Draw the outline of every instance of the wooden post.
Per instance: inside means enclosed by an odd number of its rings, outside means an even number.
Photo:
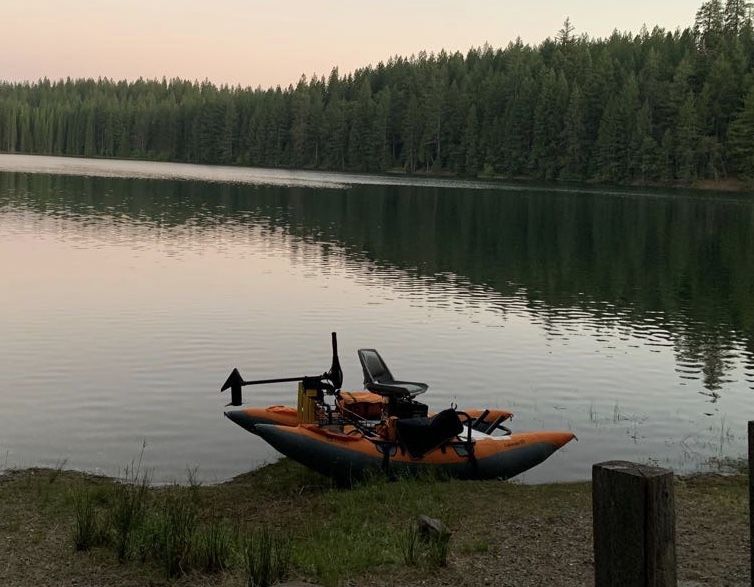
[[[613,461],[593,465],[592,479],[594,555],[595,559],[595,583],[597,587],[610,586],[643,586],[661,587],[676,586],[675,521],[673,475],[670,470],[622,461]]]
[[[749,476],[749,507],[750,529],[750,584],[754,586],[754,478],[753,474],[754,468],[754,421],[748,421],[748,454]]]

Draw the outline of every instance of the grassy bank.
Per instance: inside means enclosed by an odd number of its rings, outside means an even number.
[[[573,585],[593,583],[590,485],[586,483],[527,486],[512,483],[415,480],[387,483],[377,480],[351,490],[334,489],[328,480],[285,460],[217,486],[148,487],[137,471],[130,471],[130,485],[74,472],[47,470],[14,471],[0,477],[0,571],[4,585],[94,584],[99,585],[245,585],[269,563],[282,565],[280,576],[325,584],[382,585],[438,584],[443,585]],[[679,578],[713,584],[745,584],[749,579],[747,477],[710,475],[678,479],[676,489]],[[409,529],[421,513],[443,520],[453,532],[446,561],[430,546],[417,541]]]

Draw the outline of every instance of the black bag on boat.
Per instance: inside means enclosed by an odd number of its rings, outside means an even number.
[[[463,425],[455,410],[447,409],[437,414],[431,418],[421,417],[401,419],[397,420],[397,431],[398,437],[413,458],[419,458],[463,432]]]

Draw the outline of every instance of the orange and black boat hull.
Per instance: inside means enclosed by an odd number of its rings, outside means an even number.
[[[451,443],[436,449],[419,458],[414,458],[394,444],[379,445],[360,435],[332,433],[315,426],[289,426],[269,424],[255,424],[254,431],[278,451],[308,467],[345,483],[381,471],[397,476],[427,473],[462,479],[509,479],[543,462],[556,451],[575,437],[570,432],[537,432],[513,434],[506,437],[489,437],[476,440],[473,446],[473,455],[469,455],[465,443]]]

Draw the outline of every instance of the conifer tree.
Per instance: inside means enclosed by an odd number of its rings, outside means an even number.
[[[579,179],[584,177],[587,156],[586,131],[584,123],[584,100],[579,86],[575,84],[571,91],[563,132],[563,142],[564,148],[562,165],[563,169],[562,175],[568,179]]]
[[[700,45],[703,50],[711,50],[716,48],[722,35],[724,29],[725,23],[723,8],[720,0],[709,0],[703,4],[697,12],[694,30]]]
[[[562,28],[558,32],[556,38],[561,45],[565,46],[570,45],[573,41],[573,36],[575,29],[571,22],[570,17],[567,17],[564,22]]]
[[[466,122],[466,128],[464,136],[464,150],[466,155],[464,169],[466,175],[475,177],[478,172],[477,147],[478,123],[476,104],[471,104]]]
[[[730,128],[729,145],[730,153],[737,171],[744,177],[748,179],[754,179],[754,86],[747,95],[743,108],[736,116]]]
[[[683,181],[691,181],[697,177],[697,161],[698,125],[697,121],[695,100],[693,94],[689,93],[680,111],[678,121],[678,126],[676,136],[676,146],[677,178]]]
[[[745,0],[727,0],[725,5],[724,14],[724,28],[726,33],[730,35],[738,35],[741,30],[745,25],[747,17],[747,4]]]

